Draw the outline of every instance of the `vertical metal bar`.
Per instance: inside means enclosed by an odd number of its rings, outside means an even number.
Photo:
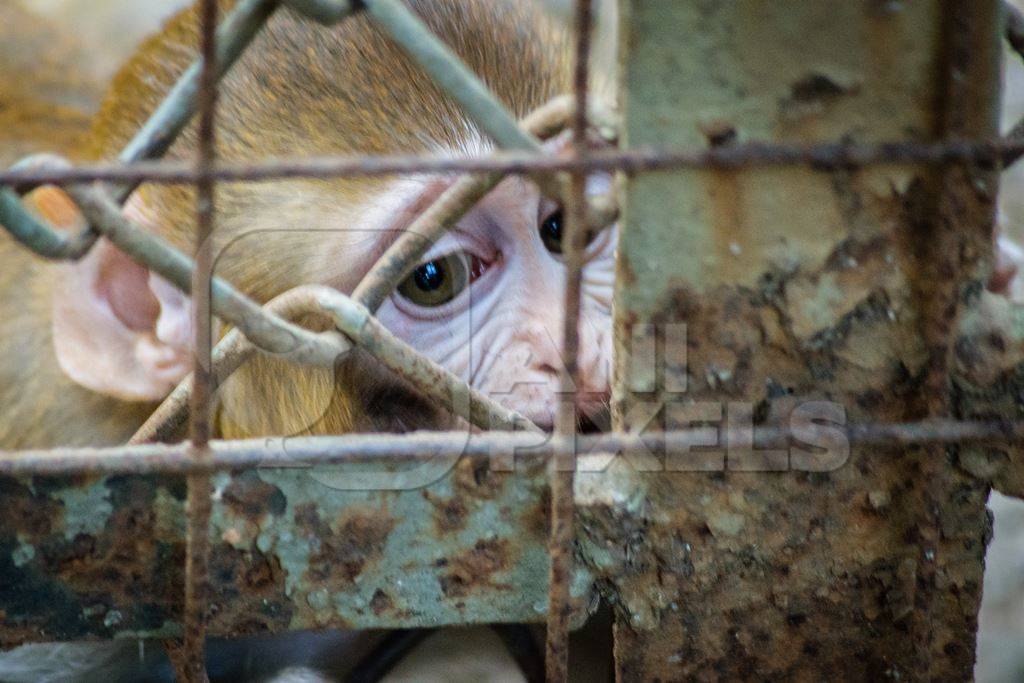
[[[194,342],[195,349],[190,435],[194,458],[209,458],[210,420],[212,326],[211,322],[212,236],[215,216],[214,181],[210,174],[215,157],[215,121],[218,71],[216,61],[217,0],[202,0],[200,28],[201,69],[198,95],[199,117],[198,133],[199,137],[197,162],[200,178],[196,185],[196,264],[192,285]],[[185,680],[203,682],[208,680],[204,663],[205,611],[209,564],[209,524],[211,513],[211,482],[208,474],[188,476],[187,516],[188,520],[185,587],[183,659],[186,667]]]
[[[549,542],[550,565],[546,647],[545,656],[548,681],[566,681],[568,673],[569,584],[572,568],[572,551],[574,535],[574,476],[576,461],[573,448],[558,449],[548,463],[551,489],[551,526]],[[566,285],[563,324],[563,369],[556,425],[557,436],[568,444],[576,434],[579,381],[578,359],[582,261],[588,231],[586,194],[587,172],[581,169],[573,172],[565,209],[567,234],[563,238],[566,267]],[[592,12],[591,0],[577,0],[575,17],[576,31],[574,85],[576,104],[573,120],[574,154],[584,160],[587,155],[589,53]]]
[[[991,239],[997,178],[994,171],[952,163],[939,171],[936,213],[929,221],[927,238],[917,247],[918,269],[913,282],[921,313],[921,335],[929,355],[921,387],[923,417],[937,419],[949,416],[955,409],[949,374],[953,363],[952,347],[968,288],[986,281],[991,270]],[[941,134],[947,139],[980,138],[998,129],[999,63],[1002,51],[998,39],[1004,8],[994,0],[972,3],[946,0],[941,4],[943,11],[942,87]],[[945,503],[959,484],[947,457],[948,448],[938,444],[920,450],[921,503],[917,512],[918,584],[912,632],[918,678],[934,678],[951,625],[941,616],[942,586],[950,564],[959,561],[959,539],[951,541],[946,531],[951,515]]]

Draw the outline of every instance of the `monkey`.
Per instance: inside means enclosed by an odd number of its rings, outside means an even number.
[[[425,153],[481,154],[493,147],[484,134],[366,17],[357,16],[328,31],[282,9],[224,81],[219,106],[218,157],[234,162],[274,155]],[[382,308],[379,317],[392,331],[450,369],[545,426],[552,425],[564,270],[560,257],[563,216],[560,208],[523,179],[510,177],[429,252],[428,257]],[[439,194],[449,179],[420,177],[292,180],[270,184],[229,184],[217,189],[216,272],[260,302],[298,285],[316,281],[349,292],[413,213]],[[126,405],[147,407],[163,398],[190,369],[190,301],[102,240],[83,261],[55,268],[51,338],[38,345],[55,349],[63,385],[74,385]],[[564,31],[532,3],[469,2],[412,3],[412,7],[519,117],[569,88],[569,55]],[[216,430],[225,438],[303,433],[337,434],[368,426],[380,407],[354,401],[332,372],[290,367],[267,357],[249,364],[221,388]],[[117,76],[84,146],[83,159],[109,160],[133,134],[195,53],[196,12],[186,12],[151,39]],[[609,321],[614,240],[606,233],[590,248],[584,299],[583,394],[600,407],[608,393]],[[192,251],[193,192],[184,186],[145,186],[128,200],[124,212],[184,251]],[[20,424],[45,424],[85,403],[80,395],[60,393],[68,402],[48,402],[42,415],[22,397],[12,404],[34,416]],[[21,439],[8,432],[0,442],[9,447],[81,442],[74,435],[48,433]],[[195,129],[188,129],[169,156],[187,159],[195,145]],[[491,315],[466,316],[469,284]],[[265,400],[276,393],[303,397],[289,405]],[[5,386],[30,381],[27,368]],[[25,333],[4,322],[4,338]],[[387,399],[391,387],[370,393]],[[507,227],[493,217],[510,216]]]
[[[122,443],[191,368],[191,299],[102,239],[78,262],[45,265],[0,237],[0,259],[13,275],[0,283],[0,336],[19,356],[0,368],[0,400],[8,414],[0,428],[0,448]],[[561,207],[525,179],[510,176],[434,245],[378,312],[393,333],[465,380],[548,429],[553,426],[559,373],[565,219]],[[317,27],[286,8],[278,11],[220,86],[216,134],[218,159],[242,162],[266,157],[335,154],[484,154],[494,148],[487,136],[366,16],[356,16],[330,29]],[[219,275],[261,303],[300,284],[322,283],[348,293],[415,215],[453,181],[452,177],[424,174],[400,178],[294,179],[265,184],[219,184],[213,245]],[[452,419],[358,352],[333,371],[292,366],[266,356],[256,357],[219,388],[214,430],[221,438],[445,428]],[[517,118],[570,89],[571,59],[566,30],[531,2],[515,0],[412,0],[407,4],[473,70]],[[88,161],[112,160],[159,102],[197,52],[197,12],[184,11],[144,44],[116,77],[76,158]],[[611,300],[616,242],[614,228],[601,233],[586,247],[580,344],[581,410],[598,416],[608,404]],[[187,253],[194,249],[194,192],[185,186],[143,185],[125,203],[126,216]],[[61,191],[43,187],[27,199],[34,209],[57,226],[73,230],[82,221]],[[193,159],[197,132],[190,126],[170,150],[170,159]]]

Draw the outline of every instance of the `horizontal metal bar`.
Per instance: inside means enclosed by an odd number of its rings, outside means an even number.
[[[362,463],[400,465],[459,457],[489,457],[508,463],[514,455],[542,459],[569,452],[582,455],[635,454],[651,452],[675,453],[708,445],[707,428],[641,434],[617,433],[578,435],[573,440],[529,432],[436,432],[396,435],[380,434],[256,439],[212,442],[209,460],[199,462],[190,456],[189,444],[145,444],[99,448],[62,448],[39,451],[0,451],[0,474],[13,476],[40,475],[186,473],[266,467],[313,466]],[[1024,421],[979,421],[929,420],[910,423],[880,424],[855,424],[829,427],[844,435],[851,445],[874,446],[938,443],[977,443],[1024,439]],[[754,448],[773,447],[791,435],[789,429],[768,427],[753,430]],[[739,443],[748,438],[749,431],[721,428],[719,443]]]
[[[1024,154],[1024,140],[996,138],[987,140],[922,143],[909,141],[872,144],[838,142],[812,145],[755,143],[709,149],[681,150],[649,149],[617,150],[593,150],[585,160],[518,152],[500,152],[488,157],[469,158],[457,157],[389,156],[353,157],[347,156],[284,158],[251,163],[218,163],[211,168],[209,176],[219,181],[258,182],[304,177],[378,176],[415,173],[514,174],[565,171],[622,171],[628,173],[682,169],[708,170],[771,166],[806,166],[822,171],[882,164],[919,164],[936,165],[961,162],[973,162],[993,165],[1013,160]],[[194,183],[200,176],[192,164],[168,161],[120,165],[112,164],[82,165],[68,170],[0,170],[0,185],[48,184],[65,185],[87,181],[123,181],[136,180],[162,184]]]

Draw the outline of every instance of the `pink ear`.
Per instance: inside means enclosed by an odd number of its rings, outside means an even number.
[[[107,240],[101,239],[84,258],[77,262],[57,266],[53,296],[53,337],[58,363],[67,376],[86,388],[127,401],[154,401],[162,399],[189,372],[191,365],[190,300],[170,285],[130,259]],[[60,218],[49,205],[67,206],[44,194],[43,201],[31,196],[37,209],[53,223]],[[136,193],[125,207],[125,213],[138,222],[146,220],[141,198]],[[56,227],[67,227],[71,224],[66,214]]]

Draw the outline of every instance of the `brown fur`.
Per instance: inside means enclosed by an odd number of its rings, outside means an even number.
[[[217,146],[219,158],[245,162],[273,156],[436,152],[445,149],[457,152],[480,135],[455,105],[366,17],[357,17],[325,30],[286,10],[279,10],[222,84],[218,113]],[[300,228],[342,228],[358,218],[362,203],[387,187],[388,179],[310,180],[257,184],[223,184],[217,189],[216,272],[261,302],[307,281],[337,284],[369,266],[375,256],[357,248],[339,248],[353,238],[311,233]],[[219,431],[223,437],[308,433],[334,433],[370,429],[405,431],[440,419],[440,414],[366,358],[350,359],[334,373],[294,367],[262,356],[241,370],[220,390]],[[518,117],[568,89],[568,62],[565,38],[534,4],[525,0],[411,0],[410,5]],[[197,13],[190,9],[171,21],[162,33],[146,42],[116,78],[89,135],[83,156],[90,159],[113,159],[195,55]],[[17,409],[35,424],[51,423],[51,416],[67,415],[68,423],[80,419],[64,402],[85,408],[102,399],[68,388],[37,354],[50,351],[41,323],[46,313],[36,309],[30,318],[0,330],[0,338],[29,340],[25,367],[14,379],[23,383],[37,376],[59,387],[60,397],[33,395],[16,399]],[[188,187],[146,186],[141,196],[157,216],[163,237],[181,249],[192,250],[194,202]],[[188,129],[168,156],[189,159],[195,146],[195,129]],[[106,403],[113,421],[135,422],[135,409]],[[124,434],[100,429],[94,442],[118,441]],[[0,444],[9,445],[11,436],[0,433]]]
[[[0,368],[0,447],[15,448],[112,443],[124,440],[151,407],[121,404],[83,389],[66,379],[54,362],[51,339],[50,310],[53,267],[29,253],[0,229],[0,340],[3,346]],[[5,167],[24,154],[47,151],[72,155],[88,130],[90,115],[99,105],[103,89],[79,70],[86,61],[84,52],[73,39],[11,0],[0,0],[0,166]]]

